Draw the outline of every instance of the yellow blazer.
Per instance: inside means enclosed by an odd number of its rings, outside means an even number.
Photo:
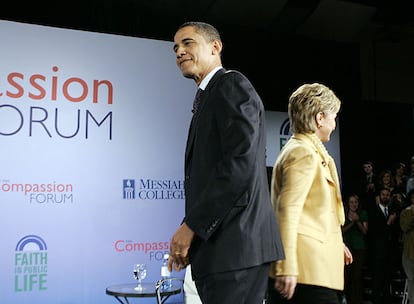
[[[297,283],[321,286],[343,291],[344,285],[344,247],[341,230],[341,226],[344,222],[344,212],[338,176],[334,161],[316,135],[310,134],[295,134],[289,140],[281,151],[275,163],[272,178],[272,202],[275,214],[279,222],[281,235],[286,258],[273,264],[270,275],[273,277],[283,275],[297,276]]]

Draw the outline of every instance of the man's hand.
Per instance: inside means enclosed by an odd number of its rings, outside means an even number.
[[[170,253],[168,263],[168,267],[169,271],[172,271],[173,266],[176,271],[180,271],[180,270],[185,268],[189,263],[188,251],[189,249],[195,233],[188,227],[186,223],[183,223],[177,230],[173,236],[170,243]]]

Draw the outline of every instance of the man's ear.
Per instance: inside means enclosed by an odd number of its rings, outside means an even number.
[[[215,54],[220,54],[223,47],[222,42],[218,40],[214,40],[212,43],[212,52],[213,56]]]

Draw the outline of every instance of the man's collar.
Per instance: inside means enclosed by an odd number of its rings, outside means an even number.
[[[217,71],[223,68],[222,66],[217,66],[211,71],[207,74],[207,75],[202,81],[199,86],[200,89],[205,90],[209,82],[214,75]]]

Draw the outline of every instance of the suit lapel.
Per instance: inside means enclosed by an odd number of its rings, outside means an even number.
[[[200,97],[200,102],[198,110],[193,116],[190,124],[189,131],[186,148],[185,157],[185,164],[187,164],[190,159],[191,153],[193,146],[197,128],[198,120],[199,116],[202,115],[203,110],[209,97],[211,88],[214,84],[220,77],[220,76],[224,74],[226,70],[224,69],[219,69],[214,75],[211,79],[203,92]]]

